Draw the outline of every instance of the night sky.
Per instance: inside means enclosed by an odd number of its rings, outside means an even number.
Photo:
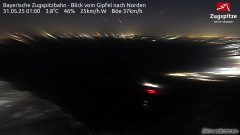
[[[44,31],[52,33],[89,33],[89,34],[97,32],[129,33],[142,34],[151,34],[155,35],[164,34],[189,35],[207,35],[230,36],[240,36],[240,20],[240,4],[239,0],[129,0],[58,0],[8,0],[1,0],[0,29],[0,33],[4,33],[14,31],[18,32],[33,33]],[[103,3],[107,2],[120,3],[124,2],[139,3],[147,4],[147,8],[143,9],[143,14],[110,14],[112,13],[104,14],[65,14],[3,14],[2,3],[21,3],[25,2],[29,3],[33,2],[40,3],[51,3],[56,2],[69,3],[74,2],[91,3],[95,3],[99,2]],[[214,20],[209,18],[211,14],[228,14],[226,13],[238,15],[238,18],[234,20],[234,23],[230,24],[213,24]],[[216,11],[217,2],[231,2],[231,12]]]

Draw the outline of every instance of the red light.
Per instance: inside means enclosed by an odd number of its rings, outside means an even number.
[[[18,33],[15,34],[18,35]]]
[[[155,90],[147,89],[147,92],[151,94],[156,94],[158,92]]]

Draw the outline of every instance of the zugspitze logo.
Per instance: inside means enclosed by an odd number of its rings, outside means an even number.
[[[230,11],[231,9],[231,7],[230,2],[217,2],[217,11]]]

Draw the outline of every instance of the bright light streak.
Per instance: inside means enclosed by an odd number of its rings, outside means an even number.
[[[183,73],[174,73],[172,74],[167,74],[170,76],[187,76]]]
[[[213,76],[214,72],[185,72],[183,73],[174,73],[168,74],[168,76],[181,77],[183,77],[187,79],[202,81],[216,81],[214,82],[219,81],[223,81],[219,79],[215,79],[217,78],[217,76]]]
[[[159,88],[160,86],[156,84],[146,83],[143,84],[143,85],[148,87]]]
[[[172,38],[168,38],[168,40],[173,40],[179,38],[177,37],[170,37]]]
[[[216,71],[213,71],[214,74],[219,75],[228,75],[226,76],[233,75],[240,75],[240,68],[233,67],[235,68],[218,68],[214,70]]]
[[[178,73],[174,73],[166,74],[169,76],[178,77],[182,77],[188,79],[202,81],[222,81],[226,79],[227,78],[240,78],[240,67],[234,67],[230,68],[214,68],[209,71],[205,72],[188,72]]]

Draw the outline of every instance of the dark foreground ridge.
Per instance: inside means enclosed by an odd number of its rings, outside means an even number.
[[[238,128],[239,122],[238,110],[239,94],[238,90],[239,86],[237,81],[216,83],[199,82],[169,78],[165,76],[166,73],[178,71],[195,71],[216,64],[215,58],[222,54],[217,50],[218,46],[207,46],[203,43],[196,43],[184,40],[165,41],[151,42],[143,40],[119,39],[99,39],[95,40],[83,39],[62,39],[58,40],[40,39],[38,41],[34,41],[30,44],[25,44],[15,41],[10,40],[7,45],[0,45],[0,61],[1,59],[0,74],[2,80],[10,81],[17,89],[29,91],[41,98],[49,100],[59,106],[66,112],[70,114],[80,122],[89,127],[92,132],[98,134],[111,133],[152,134],[200,134],[203,127],[218,128]],[[150,98],[151,106],[146,109],[141,106],[142,101],[145,100],[145,93],[141,85],[144,81],[165,85],[165,95]]]

